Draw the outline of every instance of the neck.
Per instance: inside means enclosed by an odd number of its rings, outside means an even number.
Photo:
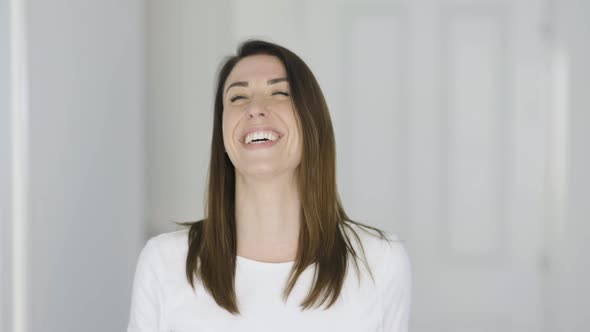
[[[288,173],[275,177],[271,180],[253,179],[236,172],[236,215],[237,249],[238,255],[263,260],[293,260],[296,254],[299,233],[300,217],[300,203],[296,179],[293,173]]]

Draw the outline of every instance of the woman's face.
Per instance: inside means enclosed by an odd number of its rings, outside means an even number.
[[[227,153],[237,172],[247,176],[262,177],[270,177],[295,170],[301,161],[301,132],[297,122],[298,116],[292,105],[290,89],[285,69],[282,63],[278,58],[268,55],[254,55],[243,58],[236,64],[226,80],[223,89],[223,118],[222,122],[224,145]]]

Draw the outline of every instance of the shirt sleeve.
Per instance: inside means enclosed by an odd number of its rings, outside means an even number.
[[[161,308],[161,287],[156,272],[158,254],[156,244],[151,238],[140,252],[136,267],[132,289],[130,314],[128,323],[127,332],[159,332]]]
[[[385,256],[383,282],[383,332],[407,332],[408,328],[411,304],[412,288],[412,277],[411,264],[406,250],[403,244],[394,236],[392,236],[393,242],[385,244],[384,257]]]

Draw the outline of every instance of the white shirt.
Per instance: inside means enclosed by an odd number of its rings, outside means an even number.
[[[375,278],[374,284],[360,259],[359,268],[363,274],[359,285],[354,263],[350,260],[340,298],[328,310],[324,309],[328,300],[321,307],[302,310],[298,307],[306,296],[312,284],[315,266],[308,267],[297,281],[286,302],[282,301],[281,295],[286,283],[293,262],[275,263],[261,262],[237,256],[236,261],[235,289],[241,316],[234,316],[219,306],[201,285],[199,279],[195,279],[196,291],[191,288],[185,276],[188,229],[161,234],[148,240],[139,256],[132,289],[131,308],[127,332],[157,332],[284,331],[302,331],[407,332],[410,311],[412,286],[411,265],[405,248],[394,234],[387,232],[390,238],[394,240],[391,244],[363,231],[357,225],[352,225],[363,243],[367,259]],[[356,238],[352,235],[351,242],[357,250]],[[356,253],[362,257],[362,251]]]

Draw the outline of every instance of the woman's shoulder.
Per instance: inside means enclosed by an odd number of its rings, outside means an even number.
[[[170,271],[175,271],[183,266],[186,259],[186,254],[188,250],[188,229],[182,229],[180,230],[162,233],[151,237],[147,240],[140,255],[140,260],[150,264],[153,268],[161,273],[166,273]]]
[[[355,235],[357,235],[359,240],[364,246],[374,250],[377,254],[388,250],[390,255],[392,251],[404,251],[404,240],[400,238],[397,233],[361,223],[347,221],[344,228],[347,234],[350,239],[357,239]]]
[[[188,229],[182,229],[180,230],[172,231],[158,234],[152,237],[147,241],[146,246],[149,245],[154,246],[161,255],[165,256],[169,256],[181,254],[185,253],[188,249]]]
[[[148,244],[164,249],[177,249],[188,243],[188,229],[182,229],[174,231],[166,232],[155,235],[149,238],[146,244]]]
[[[359,248],[366,256],[367,260],[371,267],[375,268],[378,274],[383,278],[387,278],[393,274],[407,273],[410,268],[409,256],[406,247],[404,239],[400,237],[397,233],[363,224],[352,223],[348,222],[349,227],[344,227],[348,229],[350,241],[354,243],[355,249]],[[354,231],[358,237],[362,246],[362,250],[351,231]]]
[[[394,232],[383,230],[377,231],[356,225],[352,227],[358,232],[366,248],[367,258],[374,272],[376,289],[376,294],[379,294],[383,319],[383,328],[386,330],[407,330],[408,319],[411,305],[412,291],[412,267],[404,239]]]

